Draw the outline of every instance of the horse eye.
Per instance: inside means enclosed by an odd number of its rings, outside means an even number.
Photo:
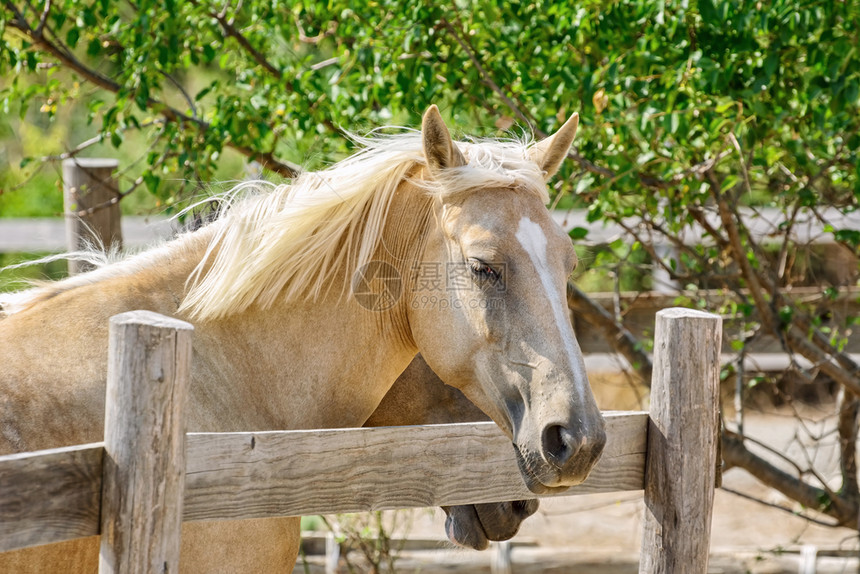
[[[477,259],[470,259],[469,263],[472,273],[482,280],[494,280],[498,279],[499,275],[491,266]]]

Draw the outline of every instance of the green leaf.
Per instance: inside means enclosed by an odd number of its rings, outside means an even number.
[[[37,70],[39,59],[38,61],[38,57],[34,51],[28,51],[26,57],[27,68],[30,72],[34,72]]]
[[[789,305],[785,305],[780,308],[778,312],[779,317],[782,324],[786,326],[791,323],[794,313],[794,308]]]
[[[88,43],[86,52],[89,57],[93,58],[99,55],[102,49],[102,43],[98,38],[94,37]]]
[[[211,92],[214,86],[212,84],[201,90],[195,95],[194,100],[199,102],[202,99]]]
[[[583,227],[575,227],[569,231],[569,235],[572,240],[580,240],[585,238],[588,234],[589,230]]]
[[[71,48],[75,48],[76,45],[80,36],[80,31],[77,27],[73,27],[68,30],[66,37],[66,44]]]
[[[836,241],[848,243],[855,247],[860,246],[860,230],[850,229],[842,229],[834,232],[834,237]]]
[[[213,61],[216,56],[216,52],[214,48],[209,44],[205,44],[203,47],[203,52],[204,62],[209,63]]]
[[[722,189],[727,191],[733,189],[740,181],[740,177],[732,174],[725,177],[722,183]]]
[[[151,172],[151,171],[147,171],[142,174],[144,182],[148,189],[152,194],[156,194],[159,188],[162,180]]]

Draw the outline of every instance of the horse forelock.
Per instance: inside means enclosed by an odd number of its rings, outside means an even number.
[[[408,133],[353,139],[364,147],[352,156],[320,172],[305,172],[290,184],[243,184],[241,192],[257,187],[254,193],[227,192],[228,206],[211,225],[214,232],[206,252],[189,280],[189,289],[180,309],[196,319],[216,319],[241,312],[254,304],[268,309],[276,300],[316,299],[332,288],[334,274],[345,273],[347,282],[355,270],[371,260],[379,245],[395,192],[406,181],[424,193],[444,197],[490,187],[515,188],[536,194],[546,203],[548,199],[542,171],[527,155],[528,141],[484,141],[457,142],[468,164],[425,178],[426,166],[420,132]],[[426,210],[426,202],[415,202]]]
[[[527,153],[530,143],[526,140],[476,140],[456,143],[467,160],[467,165],[446,170],[440,174],[436,174],[433,179],[423,184],[442,196],[466,193],[479,189],[494,188],[516,189],[536,195],[545,204],[550,201],[543,173],[534,161],[529,158]]]

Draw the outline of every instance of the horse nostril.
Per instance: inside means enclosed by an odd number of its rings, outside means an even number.
[[[567,462],[580,448],[581,442],[576,440],[574,433],[567,428],[561,425],[549,425],[544,430],[542,438],[542,444],[545,457],[547,461],[563,467]]]

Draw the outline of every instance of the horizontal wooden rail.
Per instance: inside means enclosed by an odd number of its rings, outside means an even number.
[[[33,251],[61,251],[66,249],[65,236],[65,223],[62,217],[52,218],[0,218],[0,252]],[[630,236],[623,226],[611,223],[588,221],[586,210],[556,210],[551,213],[555,221],[566,231],[576,228],[588,229],[585,241],[591,244],[602,244]],[[163,216],[154,215],[147,217],[123,216],[123,233],[128,244],[144,244],[170,237],[173,227],[169,219]],[[765,208],[754,210],[742,210],[744,223],[756,240],[763,242],[778,236],[782,242],[779,224],[786,218],[778,208]],[[792,229],[792,239],[798,243],[833,244],[835,240],[832,233],[824,230],[824,225],[813,216],[803,216]],[[835,208],[823,208],[817,211],[836,229],[860,227],[860,212],[844,214]],[[694,245],[707,242],[702,231],[697,227],[683,236],[685,244]],[[639,218],[626,218],[623,223],[628,227],[635,228],[640,224]],[[656,235],[653,239],[655,245],[673,245],[669,241]],[[713,219],[712,224],[719,225],[717,214],[711,214],[708,219]]]
[[[64,218],[0,218],[0,253],[29,252],[62,252],[68,250],[66,243],[66,222]],[[168,219],[163,217],[124,216],[121,221],[125,247],[139,248],[173,237],[178,226]]]
[[[85,445],[0,456],[0,552],[25,547],[98,534],[101,498],[104,447],[103,442]]]
[[[450,425],[240,433],[188,433],[187,438],[187,464],[184,521],[327,514],[398,508],[435,506],[534,498],[522,481],[510,442],[493,423],[466,423]],[[98,534],[104,444],[86,445],[0,457],[0,552]],[[608,442],[604,454],[587,481],[561,495],[643,489],[648,417],[645,412],[606,412]]]
[[[672,293],[623,291],[619,293],[601,292],[590,292],[586,295],[593,302],[612,312],[617,301],[622,305],[624,327],[637,338],[648,339],[653,335],[656,313],[662,309],[674,307],[685,301],[691,304],[717,307],[724,301],[739,301],[738,295],[715,289],[702,289],[691,291],[677,291]],[[843,327],[848,319],[860,315],[860,288],[852,285],[835,288],[832,298],[825,296],[821,287],[794,287],[783,294],[790,303],[802,306],[809,305],[816,309],[816,314],[825,320],[824,326]],[[784,351],[783,344],[778,338],[767,334],[761,334],[746,347],[746,355],[752,360],[747,364],[750,370],[778,371],[787,368],[790,358]],[[591,355],[613,353],[613,344],[598,332],[586,321],[579,319],[574,312],[576,336],[584,353]],[[843,351],[854,354],[860,354],[860,329],[846,332],[847,341]],[[734,356],[730,337],[723,337],[722,353]],[[722,362],[733,362],[734,358],[726,355]]]

